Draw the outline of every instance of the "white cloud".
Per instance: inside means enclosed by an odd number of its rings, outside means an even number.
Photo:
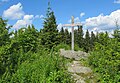
[[[72,32],[72,28],[70,27],[64,27],[64,29],[68,29],[69,32]],[[74,27],[74,30],[78,29],[78,27]]]
[[[13,28],[18,29],[22,27],[26,27],[27,25],[31,25],[33,21],[34,17],[33,15],[25,15],[22,20],[18,20],[16,23],[16,24],[13,25]]]
[[[84,16],[85,14],[83,11],[81,14],[80,12],[80,17],[75,17],[74,19],[74,23],[80,23],[80,18]],[[71,23],[71,19],[67,21],[69,22],[70,23]]]
[[[80,21],[79,17],[76,17],[74,20],[75,23],[79,23]]]
[[[42,15],[40,15],[40,18],[43,19],[45,17]]]
[[[32,24],[34,22],[32,21],[38,18],[41,19],[45,16],[41,15],[35,15],[37,16],[32,15],[28,15],[24,13],[22,4],[20,3],[17,4],[10,7],[8,8],[10,9],[5,10],[3,13],[3,17],[7,18],[8,19],[17,20],[17,21],[13,26],[14,29],[18,29],[22,27],[25,27]],[[2,1],[6,1],[8,0],[4,0]]]
[[[120,4],[120,0],[115,0],[114,3]]]
[[[43,19],[45,17],[42,15],[36,15],[35,18],[38,18]]]
[[[19,19],[23,17],[24,15],[24,11],[22,10],[23,8],[21,3],[19,3],[17,4],[12,6],[8,9],[3,12],[3,17],[10,19]]]
[[[39,18],[39,15],[36,15],[35,18]]]
[[[25,15],[23,19],[26,20],[33,19],[35,17],[32,15]]]
[[[83,12],[81,14],[80,12],[80,17],[82,17],[86,14]]]
[[[63,27],[64,31],[66,29],[68,29],[69,32],[73,31],[72,30],[72,28],[70,27]],[[62,27],[62,23],[59,23],[57,27],[58,30],[60,31]],[[78,27],[74,27],[74,29],[78,29]]]
[[[116,18],[119,26],[120,24],[120,19],[119,21],[120,17],[120,10],[117,10],[113,12],[109,15],[105,15],[101,14],[99,16],[95,17],[93,17],[86,19],[84,23],[85,29],[88,29],[95,32],[97,31],[101,32],[108,31],[110,32],[114,30],[115,28],[116,30],[116,23],[115,25]]]
[[[60,31],[62,27],[62,24],[60,22],[57,27],[58,30]]]

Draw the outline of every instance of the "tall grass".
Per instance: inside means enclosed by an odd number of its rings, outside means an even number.
[[[43,49],[40,50],[40,51],[36,53],[30,52],[25,54],[20,58],[18,63],[19,65],[17,70],[13,75],[12,73],[11,79],[7,80],[7,81],[3,78],[1,82],[2,83],[6,83],[4,82],[9,83],[72,83],[72,79],[69,77],[71,77],[69,73],[65,70],[64,64],[65,60],[61,57],[60,57],[58,53],[53,51],[53,50],[52,48],[51,52],[47,51]]]

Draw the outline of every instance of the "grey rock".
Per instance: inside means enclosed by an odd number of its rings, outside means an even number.
[[[75,83],[85,83],[84,79],[85,80],[83,77],[82,77],[76,74],[72,74],[72,76],[73,76],[75,81],[77,82]]]
[[[78,73],[87,74],[92,73],[92,70],[88,67],[80,66],[76,66],[72,65],[71,67],[68,67],[68,71],[72,73]]]
[[[75,59],[73,61],[66,64],[67,68],[68,67],[67,71],[68,69],[68,73],[69,71],[72,75],[72,77],[70,77],[74,79],[76,83],[87,83],[85,81],[86,77],[82,76],[85,75],[86,76],[91,74],[92,72],[92,70],[88,67],[83,66],[82,61],[81,63],[80,59],[87,59],[89,55],[88,53],[81,51],[75,51],[67,50],[67,51],[63,49],[60,49],[60,55],[66,58],[71,59]]]
[[[60,49],[60,55],[70,59],[80,60],[82,58],[86,59],[89,55],[88,53],[81,51],[74,51],[68,50]]]
[[[76,83],[87,83],[83,80],[77,80]]]

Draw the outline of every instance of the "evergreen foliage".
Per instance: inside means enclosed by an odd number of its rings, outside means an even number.
[[[65,43],[65,32],[63,28],[64,27],[62,27],[59,33],[60,37],[60,43]]]
[[[118,41],[115,39],[109,39],[109,40],[104,42],[104,40],[108,40],[103,36],[106,34],[101,35],[103,39],[102,38],[103,42],[101,43],[96,43],[94,51],[92,52],[90,57],[89,58],[89,64],[93,67],[95,72],[99,74],[98,81],[98,82],[103,83],[119,83],[120,81],[120,42],[116,42]]]
[[[48,10],[47,8],[46,18],[44,18],[44,22],[43,25],[44,23],[43,28],[41,35],[42,35],[41,38],[42,36],[41,40],[41,44],[48,48],[52,48],[55,44],[55,46],[59,43],[58,38],[59,40],[58,32],[57,28],[56,19],[54,15],[54,13],[51,9],[50,7],[50,3],[48,3]]]
[[[84,44],[83,46],[84,43],[84,40],[83,36],[84,34],[82,29],[83,27],[82,26],[78,26],[78,37],[77,35],[78,39],[78,46],[81,48],[83,48]]]
[[[45,19],[44,17],[43,29],[41,29],[39,33],[38,29],[37,31],[33,25],[29,25],[28,27],[24,27],[14,32],[10,32],[9,30],[11,26],[7,27],[7,21],[2,19],[0,16],[0,83],[52,83],[73,83],[73,79],[72,81],[71,76],[66,70],[65,63],[66,63],[66,59],[60,56],[59,55],[59,49],[61,49],[70,50],[71,40],[71,32],[67,31],[69,30],[62,27],[60,33],[57,29],[56,19],[54,13],[50,7],[50,3],[49,2],[46,17]],[[90,35],[88,30],[86,31],[85,38],[82,36],[84,36],[82,28],[84,28],[82,26],[78,26],[78,30],[74,30],[75,40],[75,50],[83,50],[86,52],[90,53],[91,56],[88,58],[89,64],[92,68],[93,68],[94,72],[98,74],[98,82],[103,83],[119,83],[120,81],[120,30],[117,29],[114,31],[113,38],[110,38],[108,32],[103,33],[103,32],[95,34],[94,34],[92,30],[91,35]]]
[[[87,29],[85,36],[85,42],[84,40],[85,45],[84,48],[87,53],[90,49],[90,38],[89,31]]]
[[[72,79],[70,77],[72,76],[66,71],[65,64],[66,60],[64,58],[60,57],[58,53],[54,48],[53,46],[59,44],[58,37],[59,39],[57,27],[54,14],[51,10],[52,9],[48,8],[47,17],[44,22],[44,29],[39,32],[33,25],[29,25],[28,27],[24,27],[14,32],[9,32],[9,28],[11,27],[6,28],[7,24],[7,22],[1,18],[0,19],[0,61],[0,83],[34,83],[32,82],[39,83],[73,83]],[[11,35],[12,33],[12,37]]]
[[[118,29],[114,30],[114,32],[113,37],[116,38],[120,43],[120,31]]]
[[[38,39],[39,33],[34,27],[33,24],[32,26],[28,26],[28,28],[23,28],[19,29],[17,35],[16,39],[19,43],[19,46],[23,47],[21,48],[24,49],[25,52],[28,52],[30,50],[34,52],[36,51],[38,44],[40,44]]]
[[[94,48],[95,42],[95,34],[93,32],[92,30],[90,40],[91,48]]]
[[[65,36],[65,44],[71,45],[70,44],[71,41],[70,40],[70,35],[68,29],[65,29],[64,38]]]
[[[107,45],[107,41],[109,41],[109,37],[107,32],[105,33],[101,32],[100,34],[99,32],[99,36],[98,43],[99,43],[103,45]]]
[[[78,45],[78,30],[76,30],[78,29],[74,30],[74,43]]]
[[[39,40],[39,34],[37,30],[35,29],[33,25],[31,26],[26,27],[28,28],[22,28],[15,32],[15,36],[12,37],[10,43],[2,46],[0,46],[0,83],[34,83],[32,82],[41,83],[45,82],[50,83],[72,83],[71,75],[65,70],[65,59],[59,56],[59,54],[55,52],[53,48],[52,48],[51,52],[45,48],[44,49],[42,45],[40,45]]]
[[[98,42],[99,38],[99,33],[97,31],[95,38],[95,42]]]
[[[10,27],[7,28],[6,25],[7,27],[7,22],[6,24],[7,20],[3,20],[0,16],[0,46],[7,44],[10,40],[9,36],[11,35],[8,33]]]

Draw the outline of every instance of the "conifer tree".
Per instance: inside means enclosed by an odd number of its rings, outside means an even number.
[[[74,41],[77,46],[78,44],[78,40],[79,42],[78,37],[78,30],[74,30]]]
[[[116,28],[115,26],[116,29],[114,31],[113,37],[117,39],[119,42],[120,40],[120,34],[119,25],[118,21],[120,20],[116,19],[115,20],[115,24]]]
[[[10,29],[5,26],[7,26],[7,22],[6,24],[7,20],[3,20],[0,16],[0,46],[4,45],[10,40],[9,37],[10,35],[8,31]]]
[[[97,31],[95,38],[95,42],[98,42],[99,40],[99,33]]]
[[[19,45],[22,47],[24,52],[27,52],[31,50],[31,51],[35,52],[38,45],[39,40],[38,39],[38,34],[39,36],[38,32],[33,25],[31,27],[30,24],[27,28],[23,28],[19,29],[17,34],[18,34],[17,38],[15,39],[18,40]]]
[[[107,32],[105,33],[101,32],[100,34],[99,32],[99,41],[98,42],[103,45],[107,45],[107,41],[109,41],[109,36]]]
[[[9,32],[9,29],[12,27],[10,26],[7,27],[7,20],[3,20],[1,16],[0,18],[0,76],[1,78],[2,73],[3,75],[6,70],[6,64],[10,62],[11,58],[7,58],[9,57],[9,52],[10,54],[11,50],[8,51],[7,49],[9,48],[11,42],[10,39],[10,35],[13,33]],[[12,55],[12,54],[11,53],[11,55]]]
[[[109,35],[107,31],[105,33],[105,38],[108,39],[109,39]]]
[[[44,21],[43,25],[44,23],[42,33],[41,44],[48,48],[52,48],[53,46],[58,44],[59,43],[58,38],[58,32],[57,28],[56,19],[54,15],[54,12],[51,10],[50,5],[50,1],[48,4],[47,14],[46,12],[46,18],[44,18]]]
[[[95,35],[92,30],[91,35],[90,41],[91,47],[92,49],[94,47],[95,39]]]
[[[72,35],[71,31],[69,37],[70,41],[70,45],[72,42]]]
[[[70,35],[68,29],[65,29],[65,44],[70,44]]]
[[[118,29],[114,30],[114,32],[113,37],[117,39],[119,42],[120,40],[120,30]]]
[[[84,47],[86,52],[88,52],[90,49],[90,37],[88,29],[86,32],[85,39],[85,47]]]
[[[59,33],[60,37],[60,43],[65,43],[65,32],[63,28],[64,27],[62,27]]]
[[[83,33],[82,26],[78,26],[78,44],[80,48],[83,48],[84,39],[83,36],[84,34]]]

